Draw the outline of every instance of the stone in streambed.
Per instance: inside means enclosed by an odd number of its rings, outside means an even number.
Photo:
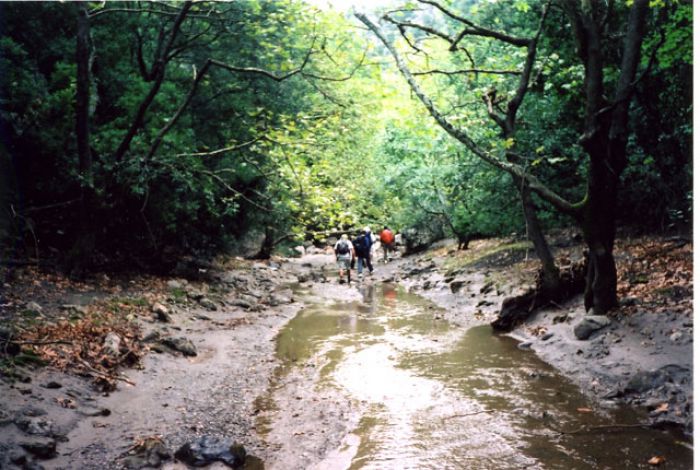
[[[210,299],[206,297],[201,297],[198,301],[200,305],[208,310],[212,311],[216,311],[218,308],[216,304]]]
[[[450,289],[452,293],[456,293],[465,285],[465,281],[463,280],[457,280],[449,283]]]
[[[156,315],[157,319],[162,322],[170,323],[172,320],[170,316],[169,311],[167,307],[160,303],[156,303],[152,306],[152,310]]]
[[[574,328],[574,333],[578,340],[587,340],[592,334],[594,332],[601,329],[610,324],[610,319],[603,315],[586,315]]]
[[[30,438],[26,438],[19,442],[19,445],[28,452],[40,459],[48,459],[54,457],[56,453],[56,440],[46,437],[32,437]]]
[[[202,436],[194,441],[186,443],[176,451],[175,457],[183,463],[197,467],[202,467],[217,462],[221,462],[233,468],[241,468],[244,464],[246,456],[246,452],[243,446],[234,442],[229,439],[223,439],[211,436]]]
[[[17,417],[14,421],[15,425],[27,434],[41,436],[51,436],[53,433],[53,422],[41,416],[29,416],[24,415]]]
[[[166,338],[162,340],[162,344],[172,349],[181,353],[186,356],[196,356],[197,352],[196,348],[193,343],[189,340],[183,337],[177,338]]]

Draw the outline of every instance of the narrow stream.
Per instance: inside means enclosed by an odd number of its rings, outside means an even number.
[[[357,428],[345,438],[341,447],[315,468],[385,469],[406,468],[502,469],[523,468],[562,469],[651,468],[647,463],[654,455],[665,458],[664,469],[692,469],[692,448],[671,432],[635,427],[644,417],[628,407],[597,407],[573,385],[529,351],[519,350],[511,338],[493,335],[489,326],[476,327],[465,332],[437,318],[439,310],[426,300],[403,291],[391,284],[361,287],[363,302],[313,304],[291,321],[278,337],[277,354],[284,364],[277,373],[284,374],[311,358],[322,365],[318,387],[335,388],[350,396],[363,412]]]

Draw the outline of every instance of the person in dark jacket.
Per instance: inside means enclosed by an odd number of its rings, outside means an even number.
[[[369,227],[365,227],[362,232],[353,242],[357,248],[358,246],[361,254],[357,254],[358,268],[358,275],[362,274],[362,269],[361,265],[364,264],[369,271],[370,275],[373,275],[372,254],[372,247],[374,242],[374,238]]]

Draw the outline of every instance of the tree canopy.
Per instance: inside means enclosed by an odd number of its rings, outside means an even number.
[[[401,230],[429,227],[438,236],[471,237],[534,233],[533,219],[543,230],[577,224],[592,250],[599,242],[611,256],[616,225],[650,231],[683,230],[691,220],[691,150],[692,2],[682,0],[579,2],[574,0],[408,1],[367,16],[317,8],[302,1],[248,1],[238,2],[2,3],[0,21],[2,168],[0,218],[7,259],[55,259],[72,268],[108,266],[169,266],[181,255],[229,252],[266,256],[298,244],[320,242],[333,233],[386,224]],[[591,260],[607,276],[604,258]]]

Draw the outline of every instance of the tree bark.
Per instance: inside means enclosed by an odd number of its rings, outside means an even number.
[[[580,222],[588,249],[588,267],[584,300],[586,310],[596,314],[603,314],[617,306],[617,271],[613,252],[616,226],[616,213],[619,179],[627,164],[627,154],[629,107],[636,74],[640,59],[646,14],[648,10],[649,0],[635,0],[629,11],[622,59],[613,103],[608,105],[603,97],[603,63],[601,49],[601,32],[592,12],[577,8],[570,2],[563,4],[574,26],[578,49],[586,70],[585,78],[586,102],[586,131],[580,142],[589,157],[587,198],[584,205]]]
[[[528,237],[533,243],[536,254],[540,260],[543,274],[542,283],[542,294],[550,300],[559,300],[561,296],[560,287],[560,273],[541,227],[529,186],[524,182],[513,176],[513,180],[520,194],[523,212],[526,224],[526,228]]]
[[[90,71],[90,29],[87,5],[80,1],[77,5],[76,65],[77,67],[75,108],[76,140],[79,164],[80,184],[80,201],[79,224],[80,230],[71,254],[70,263],[81,272],[89,264],[89,260],[95,245],[95,237],[93,228],[91,224],[94,188],[92,158],[89,143]]]

